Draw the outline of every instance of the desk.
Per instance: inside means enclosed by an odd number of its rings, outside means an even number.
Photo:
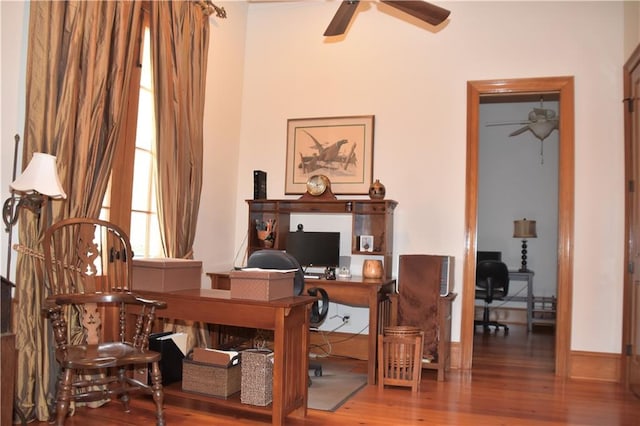
[[[527,327],[529,332],[533,331],[532,330],[533,314],[533,280],[534,272],[530,270],[525,272],[519,271],[509,271],[509,281],[527,281],[527,295],[525,300],[527,305]],[[506,300],[512,300],[516,301],[524,299],[519,297],[509,297],[507,296]]]
[[[165,394],[203,401],[229,408],[258,413],[267,414],[271,413],[273,425],[282,425],[287,415],[292,412],[299,417],[306,417],[307,405],[309,328],[310,308],[315,299],[311,297],[293,297],[275,300],[269,302],[235,299],[216,299],[214,291],[206,289],[193,289],[168,292],[140,291],[136,293],[143,297],[167,301],[167,308],[157,311],[157,317],[166,318],[199,321],[207,323],[274,330],[273,402],[270,406],[264,407],[242,404],[237,396],[225,400],[181,391],[181,382],[164,387]]]
[[[365,279],[359,275],[351,278],[339,278],[335,280],[315,279],[306,279],[305,286],[311,287],[320,287],[325,289],[329,296],[329,301],[352,306],[369,308],[368,361],[368,384],[374,385],[376,381],[377,343],[377,335],[381,333],[384,326],[390,324],[390,304],[389,295],[395,293],[395,279],[384,278],[380,279]],[[212,288],[229,289],[228,273],[207,273],[212,282]]]
[[[314,279],[305,281],[305,286],[324,288],[328,293],[330,302],[360,307],[367,307],[369,311],[368,356],[368,384],[375,385],[377,368],[377,335],[382,333],[382,328],[386,325],[390,325],[390,304],[389,295],[395,293],[395,280],[386,278],[380,279],[365,279],[359,276],[354,276],[350,278],[339,278],[335,280]]]

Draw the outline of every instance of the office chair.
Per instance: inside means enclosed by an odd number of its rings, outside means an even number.
[[[302,268],[296,259],[290,254],[283,251],[275,250],[258,250],[251,254],[247,261],[247,267],[251,268],[274,269],[290,270],[295,268],[296,272],[294,278],[294,295],[302,295],[304,290],[304,273]],[[327,292],[323,288],[317,287],[307,289],[307,294],[314,297],[319,298],[312,304],[310,319],[310,327],[317,328],[324,321],[328,313],[329,299]],[[322,376],[322,365],[315,363],[309,363],[309,369],[314,371],[315,376]]]
[[[503,262],[492,260],[486,260],[478,263],[476,270],[476,279],[475,298],[484,300],[483,320],[474,320],[474,328],[477,326],[483,326],[485,332],[489,331],[491,326],[495,327],[495,331],[498,332],[499,328],[503,327],[506,335],[508,332],[508,325],[490,320],[490,316],[489,305],[495,300],[501,300],[505,298],[508,293],[509,283],[509,275],[507,267]]]
[[[139,391],[152,395],[155,406],[156,425],[161,426],[165,424],[163,412],[163,389],[159,362],[162,354],[148,350],[149,337],[155,318],[156,309],[166,308],[166,302],[138,298],[132,291],[132,251],[128,237],[120,228],[108,222],[87,218],[72,218],[58,222],[46,230],[43,241],[44,256],[47,281],[43,311],[52,324],[55,347],[55,358],[60,368],[57,378],[55,425],[62,426],[69,411],[73,411],[75,403],[97,402],[99,406],[113,396],[119,397],[125,412],[129,411],[130,392]],[[130,378],[130,370],[145,367],[151,364],[151,385]],[[105,318],[115,318],[116,323],[111,327],[105,323]]]

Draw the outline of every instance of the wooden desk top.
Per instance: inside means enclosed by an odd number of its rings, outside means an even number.
[[[136,291],[139,296],[160,300],[167,302],[167,308],[156,311],[157,317],[199,321],[224,325],[246,326],[252,328],[274,329],[277,325],[276,316],[281,315],[287,316],[289,312],[299,309],[304,309],[304,305],[311,305],[316,299],[310,296],[298,296],[268,301],[261,301],[240,299],[220,298],[215,290],[198,288],[166,292]]]
[[[330,283],[350,285],[370,287],[377,286],[383,286],[395,282],[395,279],[391,278],[374,279],[364,278],[361,276],[355,276],[355,275],[349,278],[342,278],[338,277],[334,280],[327,280],[322,278],[318,279],[312,278],[305,278],[305,285],[313,285],[314,282]]]
[[[136,293],[142,296],[149,295],[153,295],[153,297],[161,300],[169,298],[173,299],[190,300],[204,302],[218,302],[232,304],[254,305],[261,306],[290,307],[310,303],[316,299],[309,296],[297,296],[271,300],[272,301],[263,301],[247,299],[231,298],[217,290],[213,289],[199,288],[193,289],[188,289],[165,292],[143,291],[136,291]]]
[[[373,279],[365,278],[361,276],[354,275],[349,278],[342,278],[338,277],[334,280],[328,280],[321,278],[305,278],[305,285],[311,285],[315,282],[326,282],[339,283],[364,286],[380,286],[392,283],[396,281],[394,278],[389,278]],[[224,272],[206,272],[206,275],[212,278],[228,278],[230,271]]]

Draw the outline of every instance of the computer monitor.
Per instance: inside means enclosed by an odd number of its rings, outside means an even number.
[[[288,233],[286,245],[286,252],[294,256],[303,268],[312,267],[336,267],[339,265],[340,243],[340,232],[313,232],[297,231]]]
[[[502,255],[501,251],[477,251],[477,263],[479,263],[486,260],[493,260],[500,261],[502,260],[501,255]]]

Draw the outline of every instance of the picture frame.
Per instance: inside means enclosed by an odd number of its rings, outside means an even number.
[[[374,250],[374,237],[371,235],[361,235],[360,238],[360,244],[359,251],[364,252],[373,252]]]
[[[331,189],[334,194],[366,195],[372,180],[373,170],[374,115],[362,115],[356,116],[288,119],[287,125],[286,173],[285,194],[304,194],[306,190],[306,183],[309,177],[316,174],[326,175],[331,180]]]

